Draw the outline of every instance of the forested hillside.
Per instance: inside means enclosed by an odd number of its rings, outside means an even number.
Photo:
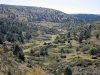
[[[70,22],[74,20],[74,19],[75,18],[70,15],[63,13],[63,12],[51,9],[44,8],[38,7],[32,7],[18,6],[3,5],[0,5],[0,18],[10,18],[8,19],[13,20],[17,21],[15,20],[22,21],[32,22],[41,21],[56,22],[68,22],[66,21]]]
[[[91,14],[73,14],[73,16],[78,18],[79,19],[80,19],[84,20],[88,22],[91,21],[89,22],[94,21],[99,21],[100,19],[100,15],[98,13],[97,15]]]
[[[44,8],[38,7],[32,7],[20,6],[4,5],[1,4],[0,7],[0,31],[1,37],[0,35],[0,40],[2,40],[1,42],[2,44],[2,41],[6,41],[6,40],[10,42],[19,41],[23,43],[25,38],[26,40],[32,38],[30,37],[36,38],[34,37],[39,36],[39,34],[43,35],[44,34],[54,34],[59,32],[58,29],[54,28],[50,28],[50,23],[52,27],[54,24],[54,26],[58,25],[62,26],[66,25],[65,26],[77,25],[83,23],[85,23],[81,20],[76,20],[78,19],[72,16],[67,14],[60,11],[55,10],[51,9]],[[46,24],[48,25],[45,25]]]

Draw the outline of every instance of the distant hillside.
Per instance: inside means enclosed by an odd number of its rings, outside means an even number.
[[[89,22],[87,21],[99,21],[100,19],[100,15],[88,14],[74,14],[73,16],[78,18],[79,19]]]
[[[76,19],[70,15],[63,13],[63,12],[51,9],[44,8],[38,7],[33,7],[19,6],[5,5],[0,5],[0,18],[7,18],[12,20],[25,21],[32,22],[41,21],[56,22],[61,22],[59,23],[66,22],[71,22]]]
[[[32,22],[37,22],[44,21],[49,22],[64,23],[74,23],[93,21],[100,20],[100,15],[86,14],[67,14],[57,10],[45,8],[39,7],[33,7],[25,6],[21,6],[7,5],[1,4],[0,7],[0,19],[3,19],[1,18],[6,19],[4,18],[15,21],[19,21],[23,22],[21,21]]]

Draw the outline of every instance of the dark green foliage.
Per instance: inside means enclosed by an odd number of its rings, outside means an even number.
[[[91,33],[92,32],[88,29],[84,31],[84,38],[85,40],[89,38],[90,38]]]
[[[22,60],[23,61],[25,61],[25,58],[23,53],[19,53],[19,54],[18,58]]]
[[[80,42],[78,43],[82,43],[83,37],[82,33],[80,33],[78,41]]]
[[[95,55],[100,56],[100,46],[95,46],[97,47],[93,47],[90,51],[90,54],[93,55]]]
[[[58,33],[58,30],[53,28],[45,28],[47,27],[43,28],[43,31],[47,34],[54,34]]]
[[[22,50],[19,46],[18,44],[14,44],[13,50],[14,48],[13,53],[14,55],[18,56],[18,54],[21,50],[22,52]]]
[[[85,59],[80,59],[76,60],[77,61],[73,64],[76,66],[84,67],[88,67],[88,66],[92,65],[92,61]]]
[[[80,51],[80,48],[78,47],[77,46],[76,51]]]
[[[0,31],[0,44],[3,44],[4,38],[4,33],[3,35]]]
[[[9,68],[7,75],[12,75],[11,72],[11,70]]]
[[[32,48],[30,51],[30,54],[34,55],[33,54],[35,51],[34,52]]]
[[[68,43],[70,43],[70,40],[68,38]]]
[[[82,43],[82,39],[83,41],[82,37],[79,37],[79,43]]]
[[[72,43],[70,41],[69,45],[69,48],[72,48]]]
[[[66,56],[65,51],[62,47],[60,51],[61,53],[61,58],[66,58]]]
[[[65,70],[64,75],[72,75],[72,71],[70,67],[67,67]]]
[[[0,44],[3,44],[3,39],[0,35]]]
[[[6,39],[8,40],[6,41],[12,42],[12,43],[16,41],[15,37],[14,39],[15,36],[11,33],[9,32],[7,35]]]
[[[98,34],[96,34],[96,38],[98,39],[100,35]]]
[[[86,39],[90,38],[91,34],[91,25],[87,26],[84,26],[81,31],[79,35],[79,43],[82,43],[82,40],[88,40]]]
[[[6,19],[1,19],[3,20],[0,19],[1,24],[0,27],[0,39],[1,41],[2,39],[1,44],[3,40],[4,41],[8,40],[7,41],[14,43],[12,42],[19,41],[23,43],[24,42],[24,38],[22,32],[23,30],[24,32],[25,27],[27,32],[27,28],[29,27],[26,28],[26,25],[23,23],[16,21],[13,20],[13,21]]]
[[[60,43],[65,43],[64,39],[61,39],[57,41]]]
[[[57,75],[56,69],[54,72],[54,75]]]
[[[31,34],[30,33],[26,33],[26,35],[25,36],[28,41],[31,37]]]
[[[82,48],[82,50],[83,52],[88,51],[90,50],[92,46],[88,45],[84,45]]]
[[[65,53],[64,49],[62,47],[60,52],[62,53]]]
[[[18,40],[22,43],[24,43],[24,38],[22,33],[21,32],[18,38]]]
[[[71,33],[69,31],[67,34],[67,38],[70,38],[71,37]]]
[[[44,56],[47,55],[48,55],[48,51],[47,47],[42,47],[40,51],[40,55]]]
[[[4,42],[3,45],[3,49],[5,53],[9,51],[9,50],[6,44]]]
[[[23,51],[19,45],[18,44],[14,44],[13,50],[13,54],[17,57],[23,61],[25,61],[25,59]]]
[[[47,43],[45,41],[43,45],[47,45]]]

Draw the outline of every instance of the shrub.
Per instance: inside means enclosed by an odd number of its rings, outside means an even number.
[[[65,70],[64,75],[72,75],[72,71],[70,67],[67,67]]]
[[[90,54],[93,55],[100,55],[100,47],[99,46],[95,46],[97,47],[93,47],[90,51]]]
[[[88,45],[84,46],[83,46],[82,50],[83,52],[88,51],[89,51],[91,47]]]
[[[86,67],[93,64],[92,63],[90,60],[84,59],[78,59],[74,64],[74,65],[84,67]]]

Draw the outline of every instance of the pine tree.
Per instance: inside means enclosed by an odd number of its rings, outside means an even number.
[[[23,61],[25,61],[25,58],[23,53],[19,53],[19,57],[17,57]]]
[[[70,67],[67,67],[65,70],[64,75],[72,75],[72,71]]]
[[[9,70],[7,74],[8,75],[12,75],[10,69]]]
[[[24,54],[22,49],[18,44],[14,44],[13,54],[17,57],[23,61],[25,61],[25,59]]]
[[[71,36],[70,32],[68,32],[67,37],[68,38],[72,37]]]
[[[98,40],[100,35],[98,34],[96,34],[96,37]]]

